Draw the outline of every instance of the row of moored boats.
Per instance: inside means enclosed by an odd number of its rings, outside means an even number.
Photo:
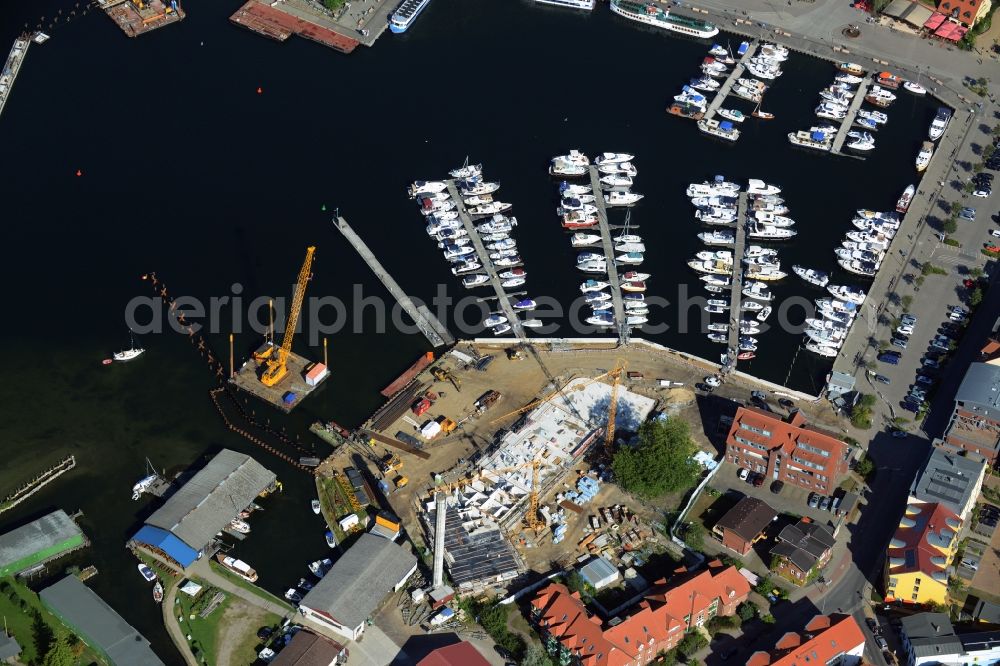
[[[427,223],[426,231],[442,251],[445,259],[452,264],[451,272],[461,278],[464,287],[471,288],[491,286],[490,271],[495,272],[503,290],[516,289],[525,286],[527,275],[512,232],[517,225],[517,218],[506,214],[512,209],[512,204],[494,199],[500,183],[483,180],[482,164],[465,165],[449,172],[458,195],[457,200],[448,192],[448,181],[417,181],[411,185],[409,193],[418,203]],[[501,312],[491,313],[482,323],[497,336],[509,332],[515,323],[528,328],[541,326],[543,322],[533,319],[511,321]],[[464,211],[475,223],[473,231],[484,246],[487,257],[477,255],[475,243],[461,219],[460,210]],[[510,306],[515,313],[532,311],[537,305],[533,299],[512,297]]]
[[[598,192],[591,186],[563,181],[559,187],[560,206],[557,211],[561,218],[563,227],[574,231],[570,238],[572,247],[580,250],[577,259],[577,270],[596,277],[586,279],[579,287],[592,313],[585,319],[588,324],[606,329],[616,325],[609,271],[616,271],[624,307],[625,325],[635,328],[647,323],[649,310],[645,301],[646,281],[650,275],[632,270],[644,261],[645,246],[641,236],[630,232],[628,211],[624,230],[615,230],[612,238],[614,257],[611,264],[602,246],[603,241],[599,228],[599,214],[596,197],[602,197],[606,206],[630,206],[639,201],[642,195],[631,192],[632,179],[638,174],[631,154],[605,152],[591,160],[579,151],[573,150],[568,154],[553,158],[550,169],[552,175],[565,177],[582,176],[594,165],[600,175]]]

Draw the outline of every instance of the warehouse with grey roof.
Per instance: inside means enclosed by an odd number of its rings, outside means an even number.
[[[299,608],[304,616],[350,640],[357,640],[363,633],[366,621],[389,593],[399,590],[417,569],[417,558],[408,550],[386,539],[365,532],[353,546],[336,561],[330,570],[303,598]]]
[[[38,519],[0,535],[0,577],[15,575],[38,566],[87,545],[87,540],[79,526],[62,510],[57,510]]]
[[[215,540],[216,535],[226,527],[263,492],[274,486],[277,477],[249,456],[228,449],[224,449],[199,471],[146,520],[146,524],[132,537],[132,542],[148,549],[177,563],[184,568],[209,551]]]
[[[153,652],[148,641],[131,626],[94,592],[75,576],[67,576],[58,582],[42,590],[38,595],[48,608],[87,643],[102,653],[112,665],[131,666],[164,666],[162,662]]]

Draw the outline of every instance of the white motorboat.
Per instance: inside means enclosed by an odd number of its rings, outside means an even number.
[[[707,330],[711,332],[727,332],[729,328],[728,324],[720,323],[711,323],[707,325]]]
[[[876,263],[880,262],[884,257],[884,252],[880,251],[861,250],[850,248],[841,247],[834,250],[836,256],[840,259],[847,261],[856,261]]]
[[[746,284],[741,291],[742,294],[747,297],[766,302],[773,300],[774,296],[767,285],[765,283],[757,281],[753,281]]]
[[[742,301],[740,309],[744,311],[761,311],[767,307],[764,303],[759,301],[753,300],[746,300]]]
[[[607,261],[603,258],[599,260],[592,260],[580,263],[577,264],[577,269],[586,273],[603,274],[607,273]]]
[[[838,346],[842,344],[845,337],[845,332],[839,329],[835,330],[827,329],[822,330],[807,328],[804,333],[810,340],[821,343],[825,343]]]
[[[829,276],[827,273],[798,265],[793,265],[792,269],[794,273],[807,282],[816,286],[825,287],[829,281]]]
[[[857,114],[858,117],[871,120],[877,124],[885,124],[888,118],[887,114],[882,111],[861,109]]]
[[[591,246],[599,244],[601,241],[600,235],[578,232],[571,235],[571,246],[575,248]]]
[[[147,565],[143,563],[139,563],[137,566],[138,570],[142,576],[147,582],[151,582],[157,579],[156,575]]]
[[[904,90],[905,89],[913,94],[922,96],[927,94],[927,89],[921,85],[915,82],[911,81],[907,81],[903,83]]]
[[[740,325],[740,333],[744,335],[750,335],[759,334],[761,331],[759,322],[755,320],[741,320]]]
[[[716,230],[709,232],[702,232],[698,234],[698,238],[707,245],[734,245],[735,241],[735,232],[728,230]]]
[[[787,273],[781,270],[776,266],[765,266],[749,265],[745,274],[748,279],[753,279],[761,281],[778,281],[787,277]]]
[[[719,207],[733,210],[737,206],[738,198],[734,196],[733,197],[727,196],[714,195],[708,196],[695,197],[691,199],[691,204],[698,208],[713,207]]]
[[[463,179],[481,177],[482,173],[482,164],[469,165],[467,164],[462,167],[449,171],[450,176],[457,179]]]
[[[465,181],[459,184],[459,191],[463,197],[480,196],[493,193],[498,190],[500,186],[499,182],[473,181]]]
[[[751,259],[763,257],[775,257],[778,255],[778,251],[773,248],[768,248],[758,245],[751,245],[745,248],[743,257],[746,259]]]
[[[643,195],[629,191],[621,191],[615,190],[604,195],[606,205],[611,206],[630,206],[636,203],[643,198]]]
[[[454,259],[459,259],[475,252],[475,248],[467,245],[462,246],[458,245],[450,245],[445,248],[444,253],[445,258],[449,260]]]
[[[866,297],[866,292],[859,288],[847,285],[828,285],[827,289],[830,294],[837,299],[859,305],[863,304]]]
[[[251,530],[249,523],[245,521],[238,518],[234,518],[228,526],[228,530],[229,529],[240,534],[249,534]]]
[[[258,573],[244,561],[225,555],[222,553],[216,553],[216,559],[223,567],[251,583],[258,581]]]
[[[613,307],[613,303],[610,301],[605,301],[601,302],[594,302],[589,304],[592,311],[596,313],[602,311],[610,311]]]
[[[628,176],[616,174],[602,176],[599,181],[603,187],[612,188],[628,188],[632,186],[633,182],[632,178]]]
[[[849,85],[858,85],[864,80],[863,77],[853,75],[845,72],[841,72],[836,75],[835,79],[837,82]]]
[[[610,283],[603,281],[589,279],[580,284],[580,291],[585,294],[591,292],[598,292],[610,286]]]
[[[764,62],[750,62],[746,64],[746,70],[755,76],[767,80],[772,80],[782,75],[781,68],[774,65],[769,65]]]
[[[468,208],[467,213],[471,215],[481,216],[492,215],[506,212],[512,208],[512,204],[504,202],[494,201],[487,204],[483,204]]]
[[[830,151],[832,147],[832,140],[824,134],[820,132],[808,132],[800,130],[796,132],[789,132],[788,135],[789,142],[795,145],[822,151]]]
[[[852,260],[838,259],[838,264],[845,270],[849,272],[867,277],[875,277],[879,266],[876,263],[858,260]]]
[[[136,348],[134,341],[134,335],[130,329],[130,348],[119,352],[113,353],[112,358],[114,362],[127,362],[133,360],[143,354],[145,350],[142,348]]]
[[[780,62],[786,60],[789,56],[789,52],[788,48],[782,45],[773,43],[765,43],[760,46],[759,53],[767,57]]]
[[[605,327],[609,327],[614,325],[614,318],[611,313],[603,312],[598,312],[587,318],[586,323],[594,326]]]
[[[522,268],[513,268],[513,269],[499,273],[498,277],[502,280],[514,279],[519,278],[527,278],[527,272]]]
[[[476,261],[468,260],[452,268],[451,270],[454,275],[459,275],[476,271],[482,269],[482,264]]]
[[[728,342],[728,335],[725,333],[714,332],[707,334],[708,339],[713,342],[723,344]]]
[[[598,165],[609,163],[631,162],[634,158],[634,155],[626,153],[603,152],[594,159],[594,163]]]
[[[625,253],[634,252],[643,253],[646,249],[644,243],[619,243],[614,246],[614,250],[617,252],[623,252]]]
[[[483,327],[490,327],[497,326],[504,323],[508,323],[508,319],[504,316],[499,314],[492,314],[483,321]]]
[[[795,225],[795,221],[787,216],[779,215],[765,211],[754,211],[753,215],[753,219],[759,223],[773,226],[781,228],[788,228]]]
[[[646,283],[642,281],[630,281],[621,283],[620,286],[621,291],[628,293],[641,293],[647,291]]]
[[[769,305],[764,307],[764,308],[757,312],[756,317],[757,321],[764,322],[769,317],[773,310],[772,306]]]
[[[496,267],[511,267],[519,265],[522,263],[521,257],[518,255],[513,255],[515,256],[503,257],[494,261],[493,262]]]
[[[873,85],[869,90],[865,98],[865,100],[874,105],[882,108],[887,107],[896,99],[896,95],[888,90],[878,85]]]
[[[448,237],[438,243],[437,246],[442,249],[453,246],[460,246],[471,245],[472,239],[467,236],[460,237],[456,236],[454,237]]]
[[[585,204],[593,204],[595,200],[594,195],[590,194],[588,195],[564,195],[560,202],[560,207],[565,210],[575,210],[582,209]]]
[[[695,217],[700,221],[707,224],[730,224],[736,220],[737,211],[731,208],[713,207],[699,208],[695,213]]]
[[[729,292],[729,288],[714,285],[706,284],[705,283],[704,288],[711,293],[715,293],[722,294]]]
[[[624,233],[612,238],[616,244],[631,243],[640,243],[644,241],[640,235]]]
[[[860,132],[852,130],[848,132],[848,136],[851,140],[845,146],[855,150],[867,152],[875,148],[875,138],[868,132]]]
[[[637,176],[637,169],[631,162],[614,162],[601,164],[598,169],[601,174],[606,175],[618,174],[633,177]]]
[[[697,120],[697,126],[700,131],[707,134],[730,141],[737,141],[741,133],[729,120],[717,121],[713,119],[703,119]]]
[[[502,240],[489,243],[486,246],[487,249],[496,251],[503,250],[509,250],[517,247],[516,241],[508,237]]]
[[[719,251],[701,251],[696,253],[696,259],[703,261],[718,261],[732,264],[733,260],[733,256],[732,252],[725,250]]]
[[[419,196],[441,192],[447,190],[447,183],[440,181],[415,181],[410,187],[408,193],[411,199]]]
[[[463,287],[470,288],[478,286],[486,286],[489,282],[489,277],[483,274],[475,274],[464,277],[462,281]]]
[[[841,331],[846,330],[847,326],[840,322],[828,319],[806,318],[805,322],[808,328],[815,330],[836,330]]]
[[[952,117],[952,113],[950,109],[946,107],[940,107],[937,112],[930,126],[928,133],[929,138],[933,141],[937,140],[942,136],[948,125]]]
[[[756,351],[758,347],[758,341],[755,337],[747,336],[740,336],[739,341],[739,351]]]
[[[544,325],[544,321],[537,319],[528,319],[521,322],[521,325],[526,328],[536,328],[540,327]]]
[[[923,172],[929,164],[934,153],[934,143],[930,141],[924,141],[915,161],[915,167],[918,172]]]
[[[810,341],[805,344],[805,349],[826,358],[833,358],[837,356],[839,350],[835,347],[829,346],[812,341]]]
[[[578,264],[594,260],[605,260],[605,256],[603,253],[586,251],[587,252],[580,252],[577,256],[577,262]]]
[[[501,280],[501,287],[505,289],[515,288],[523,285],[526,283],[526,279],[522,277],[515,277]]]
[[[629,326],[640,326],[648,322],[648,318],[644,315],[636,314],[631,314],[626,317],[626,324]]]
[[[781,193],[781,189],[774,185],[769,184],[759,179],[752,179],[748,179],[747,193],[753,195],[762,195],[766,196],[771,195],[776,195]]]
[[[643,262],[644,255],[640,252],[628,252],[616,256],[616,263],[624,265],[637,265]]]
[[[565,155],[557,156],[552,159],[552,162],[560,162],[585,167],[590,165],[590,161],[589,157],[580,151],[574,149]]]
[[[737,109],[719,108],[717,112],[721,117],[734,122],[741,123],[746,120],[746,115]]]
[[[537,302],[532,299],[528,298],[519,300],[512,304],[512,308],[515,310],[524,311],[528,311],[533,310],[537,308]]]
[[[713,305],[709,304],[704,306],[703,309],[706,312],[712,314],[721,314],[725,313],[729,306],[725,306]]]
[[[731,93],[736,97],[759,104],[762,101],[763,97],[762,93],[756,90],[740,84],[732,86]]]
[[[138,501],[143,493],[147,491],[160,480],[160,476],[154,473],[144,477],[134,484],[132,490],[132,501]]]
[[[694,259],[689,261],[687,265],[692,269],[698,272],[702,273],[720,275],[732,275],[734,266],[730,263],[713,261],[706,261]]]
[[[688,85],[693,88],[705,92],[712,92],[717,91],[722,84],[706,73],[706,74],[699,78],[692,78]]]
[[[568,177],[582,176],[587,174],[588,170],[587,166],[569,163],[557,160],[552,162],[549,168],[550,175]]]
[[[686,194],[689,198],[719,196],[736,197],[739,193],[739,186],[731,183],[722,182],[710,183],[707,182],[703,183],[690,184],[686,190]]]
[[[651,274],[633,271],[627,271],[619,275],[620,280],[624,282],[631,281],[647,281],[651,276]]]
[[[590,194],[591,196],[593,191],[590,186],[569,184],[568,182],[564,181],[560,183],[559,190],[560,194],[564,196],[584,196]]]
[[[463,200],[464,205],[468,207],[489,203],[489,202],[493,201],[492,195],[488,194],[484,195],[477,195],[466,197]]]
[[[700,279],[707,284],[728,287],[731,285],[731,278],[721,278],[714,275],[703,275]]]

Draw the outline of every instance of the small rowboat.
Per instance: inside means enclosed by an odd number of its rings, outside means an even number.
[[[742,352],[738,354],[737,359],[740,360],[750,360],[755,358],[755,352],[749,351],[745,351],[747,352]]]
[[[113,359],[108,358],[102,360],[102,365],[110,365],[114,363]]]

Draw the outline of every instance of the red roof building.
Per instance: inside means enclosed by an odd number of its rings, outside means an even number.
[[[417,666],[490,666],[490,664],[474,646],[466,641],[464,641],[433,650],[425,657],[421,661],[417,662]]]
[[[859,663],[864,653],[865,637],[860,627],[851,615],[816,615],[805,627],[803,633],[789,632],[780,638],[771,652],[759,651],[752,654],[745,666],[801,666],[840,663]]]
[[[738,605],[745,601],[750,591],[750,584],[734,567],[723,568],[720,562],[712,562],[708,569],[696,574],[687,574],[669,584],[661,579],[637,606],[634,612],[614,626],[603,627],[601,620],[589,614],[578,593],[572,593],[562,584],[552,584],[540,590],[532,601],[532,617],[550,650],[560,649],[560,659],[570,659],[584,666],[641,666],[654,660],[659,652],[674,648],[688,630],[702,625],[713,617],[734,615]]]
[[[991,4],[991,0],[941,0],[936,9],[949,18],[960,22],[964,25],[970,27],[973,25],[990,11]]]
[[[840,479],[848,470],[848,460],[851,450],[847,444],[834,436],[807,425],[801,412],[795,411],[785,420],[755,408],[739,407],[726,440],[726,460],[740,467],[763,474],[769,480],[780,480],[806,489],[828,494],[839,485]]]

